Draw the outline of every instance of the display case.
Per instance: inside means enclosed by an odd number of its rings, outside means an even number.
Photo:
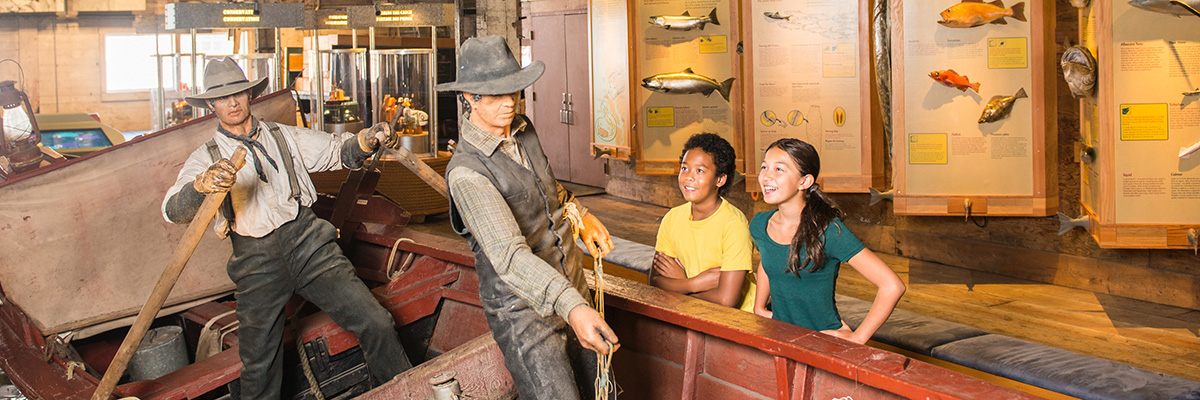
[[[356,132],[365,126],[365,121],[371,121],[370,101],[367,90],[366,61],[366,49],[345,49],[319,50],[319,64],[321,71],[321,83],[312,86],[314,90],[310,94],[312,100],[323,101],[323,122],[324,130],[332,133],[349,132]],[[316,88],[320,88],[320,94],[316,95]]]
[[[431,156],[437,145],[437,125],[431,121],[437,121],[436,108],[436,95],[434,91],[436,72],[434,53],[432,49],[400,49],[398,50],[376,50],[371,53],[372,95],[371,109],[375,118],[374,122],[388,122],[394,131],[399,132],[402,145],[416,154]]]
[[[277,65],[276,55],[272,53],[255,53],[251,54],[219,55],[209,55],[205,57],[206,61],[204,64],[207,65],[207,61],[224,59],[226,57],[232,58],[244,72],[248,80],[253,81],[264,77],[268,78],[268,84],[263,93],[272,93],[282,89],[282,81],[278,75],[280,70]]]
[[[743,87],[746,113],[742,125],[746,135],[746,175],[748,180],[754,180],[767,147],[777,139],[796,138],[812,144],[821,157],[820,185],[824,191],[866,193],[872,186],[883,187],[883,143],[881,118],[872,118],[869,0],[836,3],[820,0],[801,0],[792,2],[750,1],[743,19],[743,30],[751,33],[744,38],[745,83]],[[747,191],[760,192],[759,184],[746,184]]]
[[[160,130],[189,121],[202,115],[201,110],[188,105],[184,99],[203,89],[203,78],[202,74],[204,54],[188,54],[175,53],[151,55],[153,62],[157,62],[157,88],[150,91],[151,121],[152,132]],[[197,72],[193,73],[193,65],[197,65]]]
[[[892,8],[893,160],[893,206],[896,215],[1041,216],[1054,215],[1058,208],[1056,82],[1054,30],[1055,24],[1055,1],[1033,0],[1006,3],[950,0],[895,1]]]
[[[1081,211],[1090,223],[1084,224],[1101,248],[1196,249],[1200,220],[1200,155],[1195,152],[1200,143],[1200,20],[1183,8],[1167,2],[1093,1],[1079,12],[1081,45],[1094,56],[1096,78],[1094,88],[1080,99],[1080,158]],[[1133,3],[1146,4],[1145,8],[1134,7]]]

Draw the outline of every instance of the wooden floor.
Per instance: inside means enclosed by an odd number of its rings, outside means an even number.
[[[988,331],[1200,382],[1200,311],[1162,305],[1070,288],[1033,282],[885,254],[879,254],[909,287],[898,308],[975,327]],[[614,236],[649,245],[654,244],[660,218],[667,212],[666,208],[630,201],[607,195],[582,196],[580,202],[604,222]],[[867,300],[873,299],[875,288],[852,268],[842,268],[838,283],[837,293]],[[452,236],[443,217],[434,217],[419,229]]]

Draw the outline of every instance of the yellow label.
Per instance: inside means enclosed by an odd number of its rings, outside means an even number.
[[[222,11],[222,15],[253,15],[255,10],[250,9],[226,9]]]
[[[1164,140],[1168,140],[1168,106],[1165,102],[1158,104],[1123,104],[1119,106],[1120,126],[1121,141]]]
[[[988,68],[993,69],[1002,69],[1025,68],[1028,66],[1028,42],[1027,38],[1019,37],[1013,38],[988,38]]]
[[[827,44],[822,46],[822,76],[828,78],[852,77],[856,76],[856,63],[857,57],[856,46],[853,44],[841,43],[843,44]]]
[[[226,16],[222,18],[222,22],[229,23],[237,23],[256,22],[260,22],[260,17],[256,16]]]
[[[713,36],[701,36],[699,39],[699,51],[701,54],[722,53],[728,53],[727,36],[723,35],[715,35]]]
[[[673,112],[675,107],[648,107],[646,111],[647,115],[647,125],[650,127],[674,127],[675,125]]]
[[[910,134],[908,144],[908,160],[909,164],[947,164],[948,156],[947,134]]]

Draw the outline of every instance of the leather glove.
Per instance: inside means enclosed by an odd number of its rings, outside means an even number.
[[[367,129],[364,129],[358,132],[357,139],[361,149],[366,152],[371,153],[375,152],[378,148],[381,141],[386,146],[394,149],[399,146],[399,138],[395,132],[390,129],[389,124],[385,122],[380,122]]]
[[[193,184],[194,189],[198,192],[208,194],[229,191],[236,181],[236,174],[237,170],[228,159],[222,159],[211,165],[207,170],[197,176]]]

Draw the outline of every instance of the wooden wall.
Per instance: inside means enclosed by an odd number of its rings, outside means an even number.
[[[1158,303],[1200,310],[1200,256],[1184,250],[1121,250],[1101,249],[1085,231],[1077,229],[1058,237],[1059,222],[1054,218],[987,218],[983,228],[957,217],[907,217],[894,215],[888,201],[869,207],[866,194],[840,194],[832,196],[848,215],[845,222],[872,250],[932,262]],[[1058,174],[1060,210],[1071,217],[1080,215],[1080,182],[1076,145],[1079,135],[1079,106],[1061,78],[1061,71],[1056,71],[1055,79],[1058,86]],[[638,176],[629,163],[609,160],[608,192],[616,196],[670,207],[683,203],[674,176]],[[1058,2],[1056,37],[1060,57],[1066,42],[1078,43],[1077,10],[1065,2]],[[773,208],[760,201],[754,201],[739,183],[729,199],[748,215]]]

